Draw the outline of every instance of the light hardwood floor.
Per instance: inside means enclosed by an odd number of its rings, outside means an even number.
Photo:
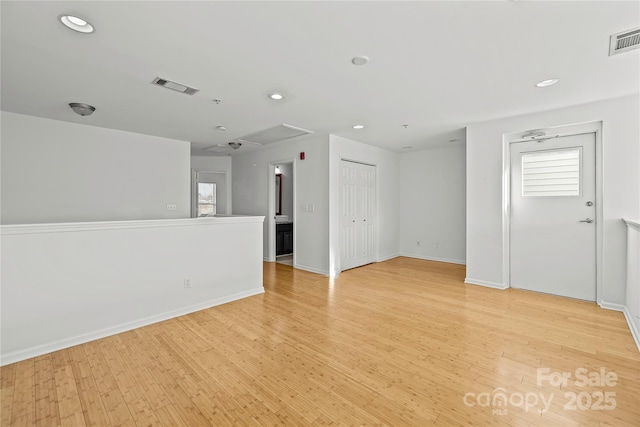
[[[640,357],[621,313],[599,309],[595,304],[517,290],[502,291],[464,284],[464,266],[401,258],[344,272],[336,281],[275,263],[264,264],[266,293],[1,368],[2,426],[57,425],[161,425],[165,426],[332,425],[448,426],[452,425],[619,426],[640,424]],[[617,376],[616,384],[583,386],[576,382],[575,370],[583,367],[594,378],[602,369]],[[571,372],[565,385],[537,384],[537,368],[548,368],[549,374]],[[491,399],[502,391],[509,400],[505,406],[492,405]],[[528,400],[533,406],[525,408],[520,399]],[[572,411],[572,395],[578,398]],[[551,403],[545,411],[542,399]]]

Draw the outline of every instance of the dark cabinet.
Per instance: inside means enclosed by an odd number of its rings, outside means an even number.
[[[276,255],[284,255],[293,253],[293,223],[287,223],[283,224],[276,224]]]

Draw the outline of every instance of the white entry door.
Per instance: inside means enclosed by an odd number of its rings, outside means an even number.
[[[510,248],[510,283],[512,287],[592,301],[596,299],[596,223],[595,133],[588,133],[539,141],[530,141],[511,144],[511,187]]]
[[[374,243],[375,239],[376,185],[376,170],[375,166],[368,165],[342,160],[340,168],[340,222],[341,236],[340,241],[341,263],[341,269],[344,270],[375,262]]]

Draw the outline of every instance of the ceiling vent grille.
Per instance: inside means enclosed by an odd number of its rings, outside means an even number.
[[[610,38],[610,47],[609,56],[640,48],[640,28],[635,29],[611,35]]]
[[[160,86],[169,89],[182,93],[189,95],[193,95],[199,91],[199,90],[182,84],[165,79],[157,77],[152,81],[152,84]]]

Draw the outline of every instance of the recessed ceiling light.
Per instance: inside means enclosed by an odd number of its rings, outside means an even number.
[[[89,23],[85,20],[79,17],[71,15],[61,15],[58,17],[62,24],[71,29],[78,32],[85,33],[94,33],[94,27]]]
[[[366,56],[357,56],[353,58],[352,58],[351,62],[355,65],[364,65],[368,63],[370,59]]]
[[[363,129],[364,127],[364,125],[355,125],[351,127],[354,129]]]
[[[275,100],[277,101],[282,100],[284,99],[284,95],[282,93],[274,92],[272,94],[271,92],[268,96],[271,100]]]
[[[551,86],[557,83],[558,83],[559,79],[555,78],[550,79],[544,80],[536,84],[536,86],[541,88]]]

